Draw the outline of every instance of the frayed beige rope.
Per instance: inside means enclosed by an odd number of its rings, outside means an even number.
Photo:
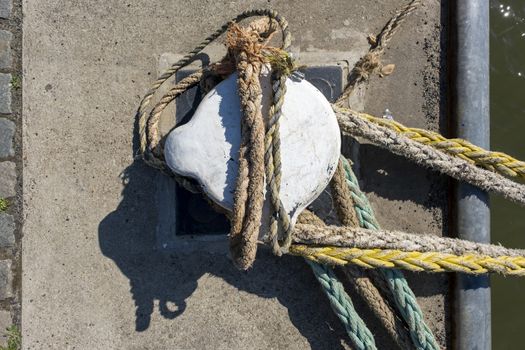
[[[346,178],[342,160],[340,159],[337,166],[336,171],[330,183],[332,198],[334,202],[334,206],[337,212],[338,217],[342,225],[347,226],[355,227],[359,226],[359,223],[356,212],[354,209],[355,204],[350,190],[346,183]]]
[[[343,270],[347,276],[350,282],[350,286],[354,288],[355,292],[363,298],[376,317],[390,336],[397,344],[399,348],[409,350],[414,348],[410,338],[408,329],[402,320],[396,316],[392,308],[387,303],[374,284],[375,283],[368,274],[369,270],[364,270],[354,266],[345,266]]]
[[[148,150],[147,123],[148,125],[148,109],[153,98],[158,89],[181,69],[191,63],[202,50],[226,31],[232,23],[236,23],[244,19],[256,16],[265,16],[271,19],[270,25],[267,31],[260,35],[272,35],[274,21],[281,26],[282,34],[282,47],[284,48],[289,46],[291,42],[291,35],[287,27],[282,25],[284,19],[276,11],[267,9],[254,9],[245,11],[223,25],[205,39],[195,48],[165,71],[156,79],[142,99],[136,114],[138,127],[139,143],[139,153],[147,164],[151,165],[156,168],[165,169],[165,164],[163,160],[155,157],[153,153]],[[260,24],[253,26],[254,30],[260,29]],[[193,188],[192,193],[198,189]]]
[[[157,147],[160,141],[159,123],[160,117],[165,108],[180,95],[192,87],[200,83],[203,73],[202,69],[183,79],[169,90],[154,107],[150,113],[150,117],[148,119],[147,127],[148,147],[149,151],[153,152],[157,157],[161,157],[163,151]]]
[[[236,60],[236,67],[238,74],[237,82],[242,113],[241,120],[241,141],[239,155],[239,173],[237,178],[230,235],[230,249],[234,263],[240,268],[246,270],[253,264],[256,254],[258,237],[264,200],[264,139],[265,127],[261,109],[262,93],[259,78],[262,66],[261,57],[261,45],[258,39],[258,33],[252,30],[244,29],[233,23],[228,32],[228,45]]]
[[[367,139],[376,145],[386,149],[393,153],[404,157],[418,164],[450,176],[454,179],[467,182],[489,192],[497,193],[510,200],[525,205],[525,185],[516,183],[496,173],[478,167],[462,159],[437,150],[430,146],[419,143],[393,131],[362,118],[357,113],[347,109],[334,107],[342,132]]]
[[[381,59],[387,44],[391,39],[401,25],[411,13],[415,11],[422,2],[419,0],[412,0],[409,4],[397,11],[377,36],[370,36],[369,39],[371,45],[369,50],[354,66],[348,78],[348,83],[343,92],[334,103],[337,106],[342,107],[359,84],[367,81],[372,74],[380,73],[383,67]]]

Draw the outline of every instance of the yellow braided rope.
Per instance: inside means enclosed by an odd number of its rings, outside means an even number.
[[[511,156],[501,152],[488,151],[463,139],[456,138],[448,139],[436,132],[415,128],[407,127],[396,121],[382,118],[375,117],[365,113],[356,113],[361,117],[376,124],[386,127],[422,144],[429,145],[435,148],[481,166],[489,170],[497,172],[512,177],[518,177],[525,178],[525,162],[516,159]]]
[[[419,272],[458,272],[470,274],[498,273],[506,275],[525,276],[525,256],[500,256],[494,257],[476,254],[456,255],[437,252],[399,251],[401,250],[348,248],[330,246],[320,247],[315,247],[293,244],[289,250],[291,254],[302,256],[316,262],[333,265],[355,264],[365,268],[396,268]]]

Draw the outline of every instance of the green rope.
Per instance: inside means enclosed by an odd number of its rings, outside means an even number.
[[[305,259],[312,269],[314,274],[327,296],[334,311],[343,324],[355,348],[360,350],[369,349],[377,349],[374,338],[372,334],[356,311],[349,295],[345,292],[344,287],[339,281],[331,267]]]
[[[411,338],[417,349],[426,350],[439,350],[440,348],[436,341],[432,332],[426,324],[421,310],[418,304],[415,296],[409,286],[402,272],[394,269],[379,269],[380,272],[392,294],[397,308],[402,317],[407,324],[409,329]],[[342,157],[347,183],[352,193],[352,196],[355,202],[355,208],[359,221],[361,227],[375,230],[379,229],[379,225],[375,217],[370,203],[363,192],[361,192],[357,179],[351,168],[350,162]]]

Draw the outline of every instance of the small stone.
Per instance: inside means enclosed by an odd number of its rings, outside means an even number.
[[[12,247],[15,243],[15,235],[14,237],[15,224],[13,216],[9,214],[5,213],[0,213],[0,247],[5,247],[3,248]]]
[[[8,338],[6,329],[11,326],[13,324],[10,312],[6,310],[0,310],[0,345],[5,347],[6,345],[7,347],[7,340]]]
[[[12,9],[12,0],[0,0],[0,18],[2,18],[6,19],[10,17]]]
[[[13,140],[14,135],[15,131],[15,123],[9,120],[4,118],[0,118],[0,158],[10,157],[14,155]]]
[[[12,281],[11,260],[0,260],[0,300],[7,299],[13,295],[12,286]]]
[[[380,75],[380,77],[388,76],[392,74],[393,73],[395,68],[395,64],[390,64],[383,66],[379,75]]]
[[[0,73],[0,113],[11,113],[11,78],[12,80],[11,74]]]
[[[394,119],[391,111],[387,108],[384,112],[382,118],[383,116],[383,119],[393,120]]]
[[[11,47],[12,33],[8,31],[2,30],[0,30],[0,68],[7,69],[11,68],[12,59],[11,58]]]
[[[349,26],[350,24],[350,20],[346,19],[348,20],[344,20],[343,24],[345,25],[343,26]]]
[[[16,183],[16,168],[15,163],[8,161],[0,162],[0,197],[5,198],[12,197],[16,195],[15,189]]]

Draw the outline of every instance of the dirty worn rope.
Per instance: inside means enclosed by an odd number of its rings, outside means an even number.
[[[489,192],[493,192],[525,206],[525,185],[514,182],[497,173],[480,168],[465,160],[437,150],[432,147],[410,139],[390,129],[368,121],[355,112],[345,109],[335,107],[337,117],[342,131],[351,135],[365,138],[374,144],[384,148],[395,154],[402,156],[418,164],[435,170],[448,175],[458,180],[467,182]]]
[[[343,226],[352,227],[358,227],[359,223],[356,210],[353,208],[357,205],[352,195],[352,191],[346,183],[346,173],[344,167],[343,159],[340,159],[336,168],[336,170],[330,182],[331,193],[338,218]],[[295,229],[294,235],[298,232]]]
[[[354,288],[357,294],[362,297],[389,335],[397,344],[400,349],[408,350],[413,348],[413,347],[407,327],[403,322],[394,312],[383,297],[368,275],[366,270],[361,269],[356,266],[345,266],[343,270],[350,282],[350,287]]]
[[[376,349],[374,337],[361,318],[355,310],[350,298],[345,291],[343,286],[339,281],[330,267],[307,260],[308,263],[312,269],[316,278],[323,288],[328,298],[333,309],[338,317],[342,322],[354,346],[358,349]]]
[[[147,134],[149,141],[148,148],[159,158],[163,150],[158,147],[160,140],[160,134],[158,126],[160,119],[162,113],[166,107],[168,105],[184,92],[200,83],[204,71],[201,69],[183,79],[172,87],[160,100],[151,111],[147,123]],[[157,165],[161,166],[163,165],[159,164]]]
[[[433,147],[490,170],[512,177],[518,177],[525,178],[525,162],[518,160],[511,156],[501,152],[486,150],[463,139],[456,138],[448,139],[436,132],[417,128],[407,127],[396,121],[372,116],[365,113],[359,113],[359,116],[367,120],[395,131],[413,140]]]
[[[401,349],[413,349],[407,329],[400,318],[396,317],[393,311],[383,298],[369,276],[367,272],[354,266],[348,266],[343,269],[350,281],[350,284],[356,291],[366,302],[384,328]],[[343,159],[341,158],[338,163],[335,173],[330,183],[332,197],[339,219],[344,226],[354,228],[359,227],[359,221],[357,217],[356,202],[352,196],[353,192],[347,182]],[[328,227],[322,221],[314,226],[305,222],[303,226],[320,228],[324,230]],[[298,241],[296,235],[301,230],[297,230],[297,224],[294,231],[294,242]],[[311,232],[317,236],[317,230]]]
[[[338,317],[343,323],[348,334],[355,348],[359,348],[368,343],[374,343],[373,337],[363,321],[355,311],[352,301],[349,295],[342,289],[342,285],[330,266],[324,266],[321,264],[305,258],[305,260],[312,269],[315,276],[319,281],[324,293],[326,294],[334,311]],[[355,284],[354,286],[366,301],[390,334],[396,342],[400,343],[402,349],[408,349],[411,347],[403,345],[403,336],[396,333],[397,329],[402,332],[403,328],[396,328],[391,326],[391,320],[396,318],[392,311],[384,301],[376,289],[367,278],[362,278],[360,275],[355,278],[349,277]],[[317,215],[306,209],[299,215],[298,222],[309,225],[322,226],[326,225]]]
[[[265,143],[264,132],[264,122],[261,109],[262,95],[259,79],[263,63],[260,57],[262,45],[258,44],[258,32],[242,28],[233,24],[228,32],[228,42],[229,48],[237,62],[236,69],[238,73],[238,88],[243,116],[241,120],[241,142],[239,154],[239,171],[234,198],[234,209],[231,221],[230,242],[230,250],[235,264],[242,269],[246,269],[250,267],[255,259],[258,236],[264,199],[263,192],[264,178],[264,147],[270,145],[274,149],[266,151],[272,155],[271,161],[267,163],[278,167],[270,172],[279,182],[269,182],[270,186],[274,185],[273,190],[277,192],[272,194],[279,202],[278,207],[273,207],[276,211],[282,208],[279,197],[278,188],[280,182],[280,166],[279,144],[271,141]],[[320,265],[316,263],[309,263],[337,315],[343,323],[352,342],[359,349],[376,349],[372,335],[364,323],[356,313],[349,297],[333,272],[330,267]],[[278,96],[283,86],[278,86],[273,111],[268,129],[273,130],[271,136],[278,140],[278,122],[284,91]],[[279,157],[276,163],[273,157]],[[285,83],[285,78],[279,82]],[[287,219],[287,213],[283,213]]]
[[[279,134],[278,130],[280,113],[285,90],[286,74],[276,75],[273,80],[274,104],[266,130],[260,108],[261,96],[259,78],[263,61],[260,55],[262,41],[256,30],[252,28],[253,40],[244,41],[240,35],[229,42],[236,42],[230,48],[239,75],[238,82],[243,112],[239,169],[230,237],[232,255],[237,266],[246,270],[254,261],[262,209],[265,171],[274,213],[272,220],[270,239],[275,252],[286,252],[292,238],[290,225],[286,223],[287,216],[279,200],[280,174]],[[501,162],[493,160],[501,154],[492,153],[492,159],[478,149],[471,147],[469,151],[461,150],[448,140],[423,141],[424,133],[417,135],[375,124],[350,111],[335,107],[342,130],[355,136],[366,137],[374,143],[422,164],[445,173],[456,178],[468,181],[486,190],[498,192],[515,201],[525,203],[525,192],[516,184],[492,172],[488,172],[473,165],[472,160],[492,170],[497,170],[509,175],[512,171],[519,173],[520,166],[511,166],[508,158]],[[448,270],[472,273],[483,273],[489,271],[520,275],[525,267],[522,256],[505,256],[495,257],[472,254],[461,255],[439,252],[403,251],[399,249],[364,249],[357,247],[349,248],[333,246],[317,247],[292,245],[292,252],[326,264],[345,264],[349,261],[368,267],[408,268],[414,270],[444,271]],[[138,113],[139,118],[140,150],[145,160],[162,168],[164,164],[162,158],[157,127],[162,110],[181,93],[201,80],[202,75],[183,82],[169,91],[152,110],[148,120],[146,110],[156,90],[178,70],[192,60],[206,45],[224,32],[227,26],[223,26],[201,45],[159,77],[141,103]],[[380,268],[381,273],[393,295],[396,305],[409,328],[412,340],[418,349],[438,349],[437,345],[423,318],[414,296],[402,274],[397,270]],[[358,82],[366,80],[370,74],[378,71],[381,67],[380,57],[385,45],[403,20],[419,5],[419,0],[413,0],[388,23],[374,42],[368,56],[364,57],[356,69]],[[329,298],[339,301],[331,305],[346,305],[337,315],[348,320],[356,344],[366,345],[371,334],[357,328],[349,297],[338,290],[336,277],[330,268],[311,263],[315,272]],[[354,223],[357,217],[360,226],[372,229],[379,228],[366,197],[361,195],[348,163],[344,164],[350,193],[342,191],[335,193],[341,207],[352,202],[355,210],[355,217],[342,218],[345,224]],[[288,48],[290,40],[286,21],[272,11],[264,10],[243,12],[236,20],[256,15],[274,18],[281,26],[283,34],[283,48]],[[460,157],[455,158],[423,143],[442,149]],[[278,223],[284,231],[279,241]],[[230,35],[235,32],[235,26],[230,24]],[[413,140],[398,134],[414,135]]]
[[[228,43],[235,57],[238,76],[237,82],[242,113],[241,120],[241,141],[239,153],[239,168],[234,197],[233,215],[231,219],[230,242],[230,250],[234,263],[240,268],[245,270],[252,266],[255,259],[264,198],[264,121],[261,109],[262,99],[262,93],[259,78],[263,64],[258,57],[261,48],[257,43],[257,32],[245,30],[234,24],[228,32]]]
[[[303,245],[292,245],[290,252],[296,255],[302,256],[320,263],[332,265],[339,265],[354,264],[364,268],[395,268],[418,272],[457,272],[475,275],[489,273],[496,273],[515,276],[525,276],[525,256],[499,256],[493,257],[485,255],[472,254],[458,255],[435,252],[401,251],[400,250],[348,248],[330,246],[324,247],[319,247]]]
[[[147,125],[148,115],[147,111],[152,99],[159,88],[168,80],[176,74],[176,72],[193,61],[202,50],[226,31],[232,23],[235,23],[247,18],[257,16],[266,16],[274,20],[280,25],[282,32],[282,48],[287,49],[291,43],[291,35],[288,29],[288,24],[284,25],[282,17],[275,11],[267,9],[256,9],[243,12],[230,21],[226,23],[210,35],[191,51],[181,59],[175,63],[158,77],[144,96],[140,103],[137,113],[139,141],[139,152],[147,163],[158,168],[158,162],[151,159],[157,159],[148,149]]]
[[[479,243],[455,238],[441,237],[429,234],[417,234],[379,229],[368,229],[343,226],[321,226],[304,223],[296,223],[294,231],[294,243],[312,246],[354,247],[361,249],[382,249],[408,251],[416,251],[424,253],[433,252],[456,255],[466,255],[471,254],[493,256],[503,256],[516,257],[525,256],[525,250],[519,249],[511,249],[498,245]]]
[[[274,80],[272,87],[273,93],[273,103],[269,112],[269,116],[268,127],[265,136],[265,159],[266,181],[269,187],[270,193],[270,199],[273,211],[270,220],[268,239],[274,253],[279,256],[287,252],[291,242],[293,228],[288,214],[285,210],[279,196],[281,180],[280,132],[279,132],[282,109],[286,92],[286,85],[287,75],[277,72],[281,75],[272,79]],[[284,240],[281,245],[279,241],[279,222],[282,228]]]
[[[334,103],[337,106],[342,107],[359,84],[367,81],[372,74],[379,73],[383,66],[381,62],[381,58],[388,43],[408,16],[416,10],[422,2],[419,0],[413,0],[401,9],[397,11],[376,37],[369,37],[371,44],[369,51],[355,64],[348,78],[348,83],[343,92]]]
[[[416,298],[403,275],[400,271],[392,269],[379,269],[380,274],[383,278],[390,291],[396,306],[403,319],[406,323],[410,332],[410,336],[417,349],[426,350],[438,350],[439,346],[436,341],[430,329],[425,322],[423,315]],[[343,157],[341,157],[346,175],[347,183],[355,203],[354,208],[358,217],[360,226],[365,228],[374,229],[380,229],[379,225],[376,219],[371,206],[365,194],[361,191],[356,177],[352,170],[350,163]]]

